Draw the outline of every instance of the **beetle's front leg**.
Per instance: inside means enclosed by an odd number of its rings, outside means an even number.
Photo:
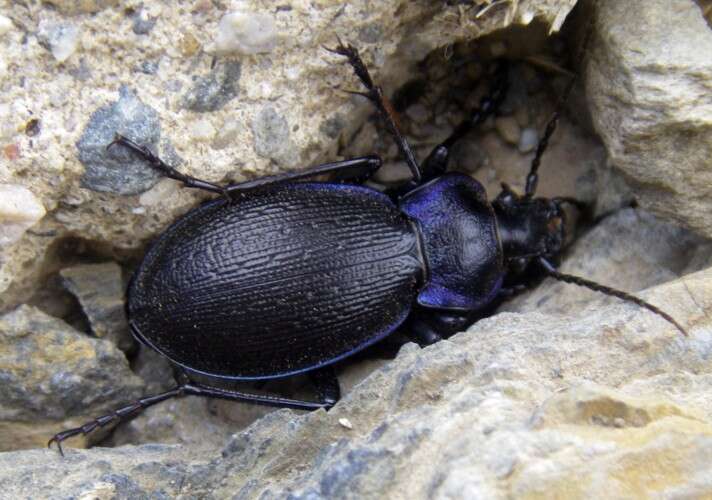
[[[159,171],[167,177],[181,182],[187,187],[201,189],[220,194],[226,194],[225,188],[213,183],[183,174],[173,167],[164,162],[147,147],[139,144],[117,133],[113,141],[107,145],[107,149],[120,145],[129,149],[143,158],[152,167]]]
[[[390,102],[383,92],[380,86],[375,84],[366,66],[363,62],[357,49],[349,44],[344,45],[339,39],[339,44],[335,49],[326,49],[333,53],[346,57],[354,72],[366,89],[366,92],[349,92],[367,97],[377,108],[389,131],[393,137],[411,172],[416,184],[420,184],[422,180],[422,173],[414,154],[406,138],[399,129],[396,114]]]

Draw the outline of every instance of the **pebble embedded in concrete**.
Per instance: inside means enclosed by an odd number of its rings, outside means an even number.
[[[114,140],[115,134],[119,133],[157,153],[156,148],[159,141],[161,128],[157,112],[142,102],[130,88],[123,86],[119,91],[119,99],[96,110],[91,116],[76,146],[79,151],[79,159],[86,168],[81,180],[83,187],[97,191],[128,195],[141,193],[154,186],[160,175],[134,153],[119,144],[107,149],[108,145]]]
[[[49,49],[56,60],[61,63],[66,61],[77,50],[80,32],[76,26],[68,23],[60,23],[48,22],[42,21],[39,25],[37,36],[39,43]]]
[[[241,62],[228,60],[217,64],[215,68],[211,70],[209,74],[197,78],[191,89],[189,89],[183,97],[183,106],[189,110],[199,112],[210,112],[219,110],[238,95],[238,84],[241,74]]]
[[[23,186],[14,184],[0,184],[0,248],[11,244],[20,239],[25,232],[37,222],[44,217],[46,212],[44,207],[34,194],[27,188]]]
[[[133,17],[132,30],[135,34],[140,35],[145,35],[149,34],[154,27],[156,23],[156,19],[149,16],[147,12],[142,9],[135,13]]]
[[[290,137],[289,125],[285,117],[270,105],[266,105],[260,111],[252,121],[251,126],[253,132],[254,142],[254,148],[258,155],[266,158],[270,158],[279,164],[287,166],[296,162],[297,155]]]
[[[210,121],[204,119],[200,119],[193,123],[191,127],[191,135],[194,140],[200,142],[208,142],[214,138],[216,134],[216,130],[210,122]]]
[[[229,13],[223,16],[219,23],[215,43],[216,52],[220,54],[238,53],[245,54],[254,54],[271,52],[276,46],[278,39],[278,32],[273,18],[270,14],[259,12],[253,12],[240,10]]]

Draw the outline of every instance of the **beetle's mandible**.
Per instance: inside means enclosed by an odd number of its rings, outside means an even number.
[[[481,184],[466,175],[445,172],[451,148],[463,135],[495,113],[507,90],[507,64],[499,62],[490,92],[466,120],[420,164],[399,129],[388,100],[373,81],[356,48],[340,43],[332,52],[346,58],[366,90],[363,94],[375,105],[412,173],[412,180],[397,189],[382,193],[361,185],[382,165],[379,156],[367,156],[317,166],[308,170],[222,186],[182,174],[131,139],[118,135],[111,146],[129,148],[154,168],[189,187],[211,191],[220,195],[178,219],[154,242],[131,281],[127,294],[127,312],[132,333],[140,342],[167,357],[182,374],[175,389],[134,402],[81,426],[58,433],[48,443],[60,443],[73,435],[84,434],[164,400],[181,395],[197,395],[307,410],[332,407],[341,396],[332,365],[379,341],[406,323],[411,337],[424,346],[466,327],[477,312],[521,283],[522,276],[534,269],[552,277],[631,301],[658,314],[684,332],[672,317],[638,298],[578,277],[559,273],[553,265],[563,248],[566,224],[562,206],[576,199],[535,197],[539,163],[556,126],[561,103],[553,115],[538,146],[521,196],[504,184],[502,192],[490,203]],[[225,389],[220,380],[263,380],[290,376],[309,373],[319,396],[311,401]],[[311,178],[328,173],[338,174],[339,182],[314,182]],[[572,90],[573,78],[561,101]]]

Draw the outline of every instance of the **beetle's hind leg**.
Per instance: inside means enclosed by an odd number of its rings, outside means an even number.
[[[331,367],[327,367],[311,372],[310,376],[318,392],[318,401],[312,401],[284,398],[276,396],[253,394],[203,385],[198,383],[190,382],[183,382],[171,390],[152,396],[142,398],[75,428],[65,430],[54,435],[48,442],[48,448],[56,442],[59,452],[63,455],[61,443],[67,439],[81,434],[86,435],[97,429],[127,417],[136,415],[147,408],[165,400],[178,396],[191,395],[247,402],[281,408],[288,408],[304,410],[330,409],[340,398],[340,390],[338,381]]]
[[[142,398],[86,423],[79,427],[65,430],[54,435],[48,442],[48,447],[51,447],[52,443],[56,443],[59,451],[63,455],[61,443],[68,438],[81,434],[86,435],[98,428],[104,427],[116,421],[126,417],[136,415],[141,411],[153,405],[163,401],[183,394],[183,386],[178,386],[170,390],[156,395]]]
[[[147,147],[139,144],[124,136],[117,133],[114,139],[107,147],[107,149],[120,145],[129,149],[140,156],[154,168],[167,177],[181,182],[187,187],[201,189],[220,194],[226,194],[225,188],[216,184],[183,174],[173,167],[164,162]]]

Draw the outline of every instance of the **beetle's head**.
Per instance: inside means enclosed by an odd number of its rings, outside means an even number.
[[[553,260],[557,260],[565,241],[565,213],[561,206],[563,200],[559,199],[536,198],[518,195],[507,185],[503,184],[503,190],[493,202],[493,206],[496,216],[499,233],[502,244],[505,267],[510,275],[517,275],[525,271],[531,261],[542,257]]]

